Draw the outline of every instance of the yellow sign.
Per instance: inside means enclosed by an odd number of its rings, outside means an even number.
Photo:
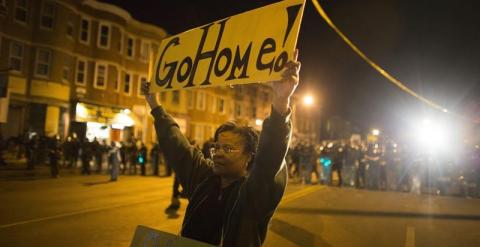
[[[186,247],[212,247],[214,246],[205,243],[190,239],[157,230],[140,225],[136,228],[135,234],[130,246],[133,247],[175,247],[179,246]]]
[[[151,78],[152,86],[152,92],[181,89],[229,85],[280,80],[282,70],[289,59],[292,59],[296,44],[304,8],[305,0],[286,0],[214,22],[162,40]]]

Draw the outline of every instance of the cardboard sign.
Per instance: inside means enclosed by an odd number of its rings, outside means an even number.
[[[139,225],[136,229],[135,234],[130,246],[133,247],[176,247],[180,246],[185,247],[210,247],[214,246],[205,243],[183,237],[169,233],[164,232],[150,228],[145,226]]]
[[[280,80],[282,71],[288,60],[292,59],[296,44],[303,12],[305,0],[286,0],[280,2],[220,20],[162,40],[150,80],[152,84],[152,92],[171,90],[239,84]]]

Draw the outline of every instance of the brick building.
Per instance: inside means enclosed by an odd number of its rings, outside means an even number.
[[[161,40],[168,35],[162,28],[133,19],[128,12],[116,6],[91,0],[0,0],[0,73],[3,81],[8,81],[7,97],[0,100],[1,108],[0,128],[5,138],[22,135],[26,131],[49,135],[59,134],[62,138],[74,132],[79,136],[94,137],[111,140],[124,140],[132,136],[143,140],[148,144],[155,140],[155,133],[149,113],[139,87],[142,80],[147,80],[150,54],[155,57]],[[270,111],[271,97],[271,89],[263,85],[241,86],[161,92],[158,97],[168,112],[172,114],[189,138],[194,139],[200,144],[211,137],[218,126],[225,121],[232,120],[260,128],[261,121]]]

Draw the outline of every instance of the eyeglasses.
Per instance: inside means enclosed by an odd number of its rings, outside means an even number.
[[[213,156],[217,154],[220,150],[224,152],[226,154],[235,153],[240,152],[240,149],[235,149],[231,147],[228,145],[215,143],[210,149],[210,154]]]

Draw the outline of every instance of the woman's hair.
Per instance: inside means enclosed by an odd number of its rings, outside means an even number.
[[[247,167],[248,171],[253,163],[255,155],[257,151],[259,137],[257,131],[250,127],[246,126],[241,126],[234,122],[230,121],[219,126],[215,132],[214,139],[216,143],[221,132],[231,132],[236,134],[240,136],[244,139],[244,153],[252,155]]]

